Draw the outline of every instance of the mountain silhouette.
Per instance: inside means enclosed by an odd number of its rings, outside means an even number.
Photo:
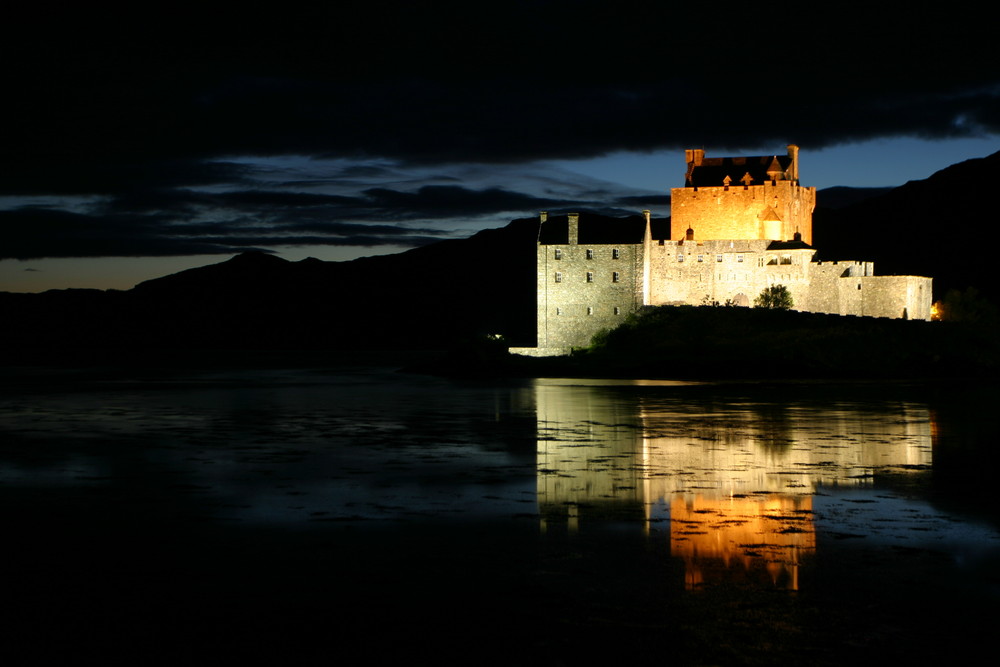
[[[369,257],[346,262],[324,262],[313,258],[292,262],[258,251],[242,253],[226,261],[146,281],[127,291],[55,290],[39,294],[0,293],[0,305],[10,317],[0,336],[10,348],[73,348],[327,349],[348,347],[425,349],[446,347],[482,334],[501,334],[514,345],[534,345],[535,332],[535,243],[538,227],[537,217],[511,221],[505,228],[482,231],[469,238],[444,241],[393,255]]]
[[[822,259],[853,259],[874,260],[877,274],[925,275],[933,277],[936,298],[941,298],[947,290],[974,287],[993,300],[997,299],[998,279],[990,258],[982,255],[979,249],[994,247],[1000,235],[992,194],[996,183],[1000,182],[1000,151],[987,157],[968,160],[938,171],[926,179],[913,181],[861,202],[834,210],[824,206],[820,197],[814,220],[813,241]]]
[[[330,263],[311,258],[293,262],[260,251],[246,252],[222,262],[146,281],[127,291],[54,290],[40,294],[0,293],[0,306],[8,316],[0,337],[9,353],[21,349],[299,349],[380,348],[423,349],[447,347],[483,334],[502,334],[511,345],[534,346],[536,309],[535,258],[538,217],[516,219],[503,228],[484,230],[466,239],[447,240],[401,253]],[[821,191],[814,221],[814,240],[818,258],[837,260],[873,260],[878,273],[933,276],[937,299],[948,289],[973,286],[995,300],[997,279],[989,261],[973,250],[992,247],[998,233],[992,208],[991,185],[1000,179],[999,153],[984,158],[969,160],[894,189],[837,189],[826,206]],[[610,226],[620,219],[606,218]]]

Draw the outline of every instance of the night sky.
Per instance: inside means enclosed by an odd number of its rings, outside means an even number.
[[[942,167],[1000,150],[1000,56],[989,21],[947,14],[946,2],[915,12],[912,5],[861,11],[840,3],[821,6],[702,3],[706,9],[682,9],[665,2],[508,1],[503,3],[403,3],[370,1],[301,8],[290,2],[221,9],[138,2],[128,9],[49,4],[7,11],[3,41],[3,173],[0,179],[0,290],[27,291],[68,287],[129,288],[140,280],[219,261],[247,249],[267,249],[291,260],[311,256],[331,260],[395,251],[504,224],[540,211],[590,210],[623,215],[647,208],[667,216],[669,188],[683,185],[683,148],[704,147],[709,155],[783,153],[788,142],[800,144],[803,185],[887,186],[926,177]]]

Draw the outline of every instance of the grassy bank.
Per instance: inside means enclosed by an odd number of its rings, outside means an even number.
[[[752,308],[724,307],[666,306],[646,308],[628,318],[619,328],[598,334],[589,348],[576,350],[572,356],[546,359],[513,358],[501,365],[506,372],[530,375],[581,375],[635,377],[758,378],[889,378],[996,377],[1000,368],[1000,343],[994,327],[986,323],[927,322],[855,317]]]

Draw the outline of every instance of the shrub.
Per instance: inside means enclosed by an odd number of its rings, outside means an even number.
[[[774,285],[764,289],[756,298],[753,305],[758,308],[763,308],[787,310],[793,307],[793,300],[790,292],[786,286],[782,285]]]

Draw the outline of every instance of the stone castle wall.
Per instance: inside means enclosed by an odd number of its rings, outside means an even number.
[[[648,305],[730,303],[746,306],[752,305],[755,298],[768,286],[779,284],[788,287],[796,303],[805,302],[809,289],[812,249],[767,251],[768,240],[717,240],[713,241],[664,241],[662,245],[657,241],[649,241],[647,250],[648,256],[649,285],[647,300]]]
[[[675,188],[671,190],[671,239],[684,239],[688,228],[694,230],[694,238],[700,240],[731,239],[751,239],[792,240],[797,232],[806,244],[812,244],[812,215],[816,199],[815,188],[798,186],[794,181],[768,181],[763,184],[746,186],[742,185]]]
[[[642,303],[642,244],[602,245],[579,245],[575,244],[545,245],[537,246],[538,324],[538,347],[566,349],[587,346],[597,331],[616,327]]]
[[[859,312],[853,313],[863,316],[931,320],[932,280],[926,277],[910,276],[866,276],[858,280],[860,289],[855,288],[852,292],[858,295],[857,299]],[[850,280],[845,279],[842,284],[847,291],[851,291]]]
[[[851,314],[859,314],[860,303],[854,294],[844,288],[844,280],[872,275],[874,271],[873,263],[854,261],[835,261],[833,262],[815,262],[810,268],[810,288],[801,301],[796,301],[796,309],[813,312],[846,315]]]

